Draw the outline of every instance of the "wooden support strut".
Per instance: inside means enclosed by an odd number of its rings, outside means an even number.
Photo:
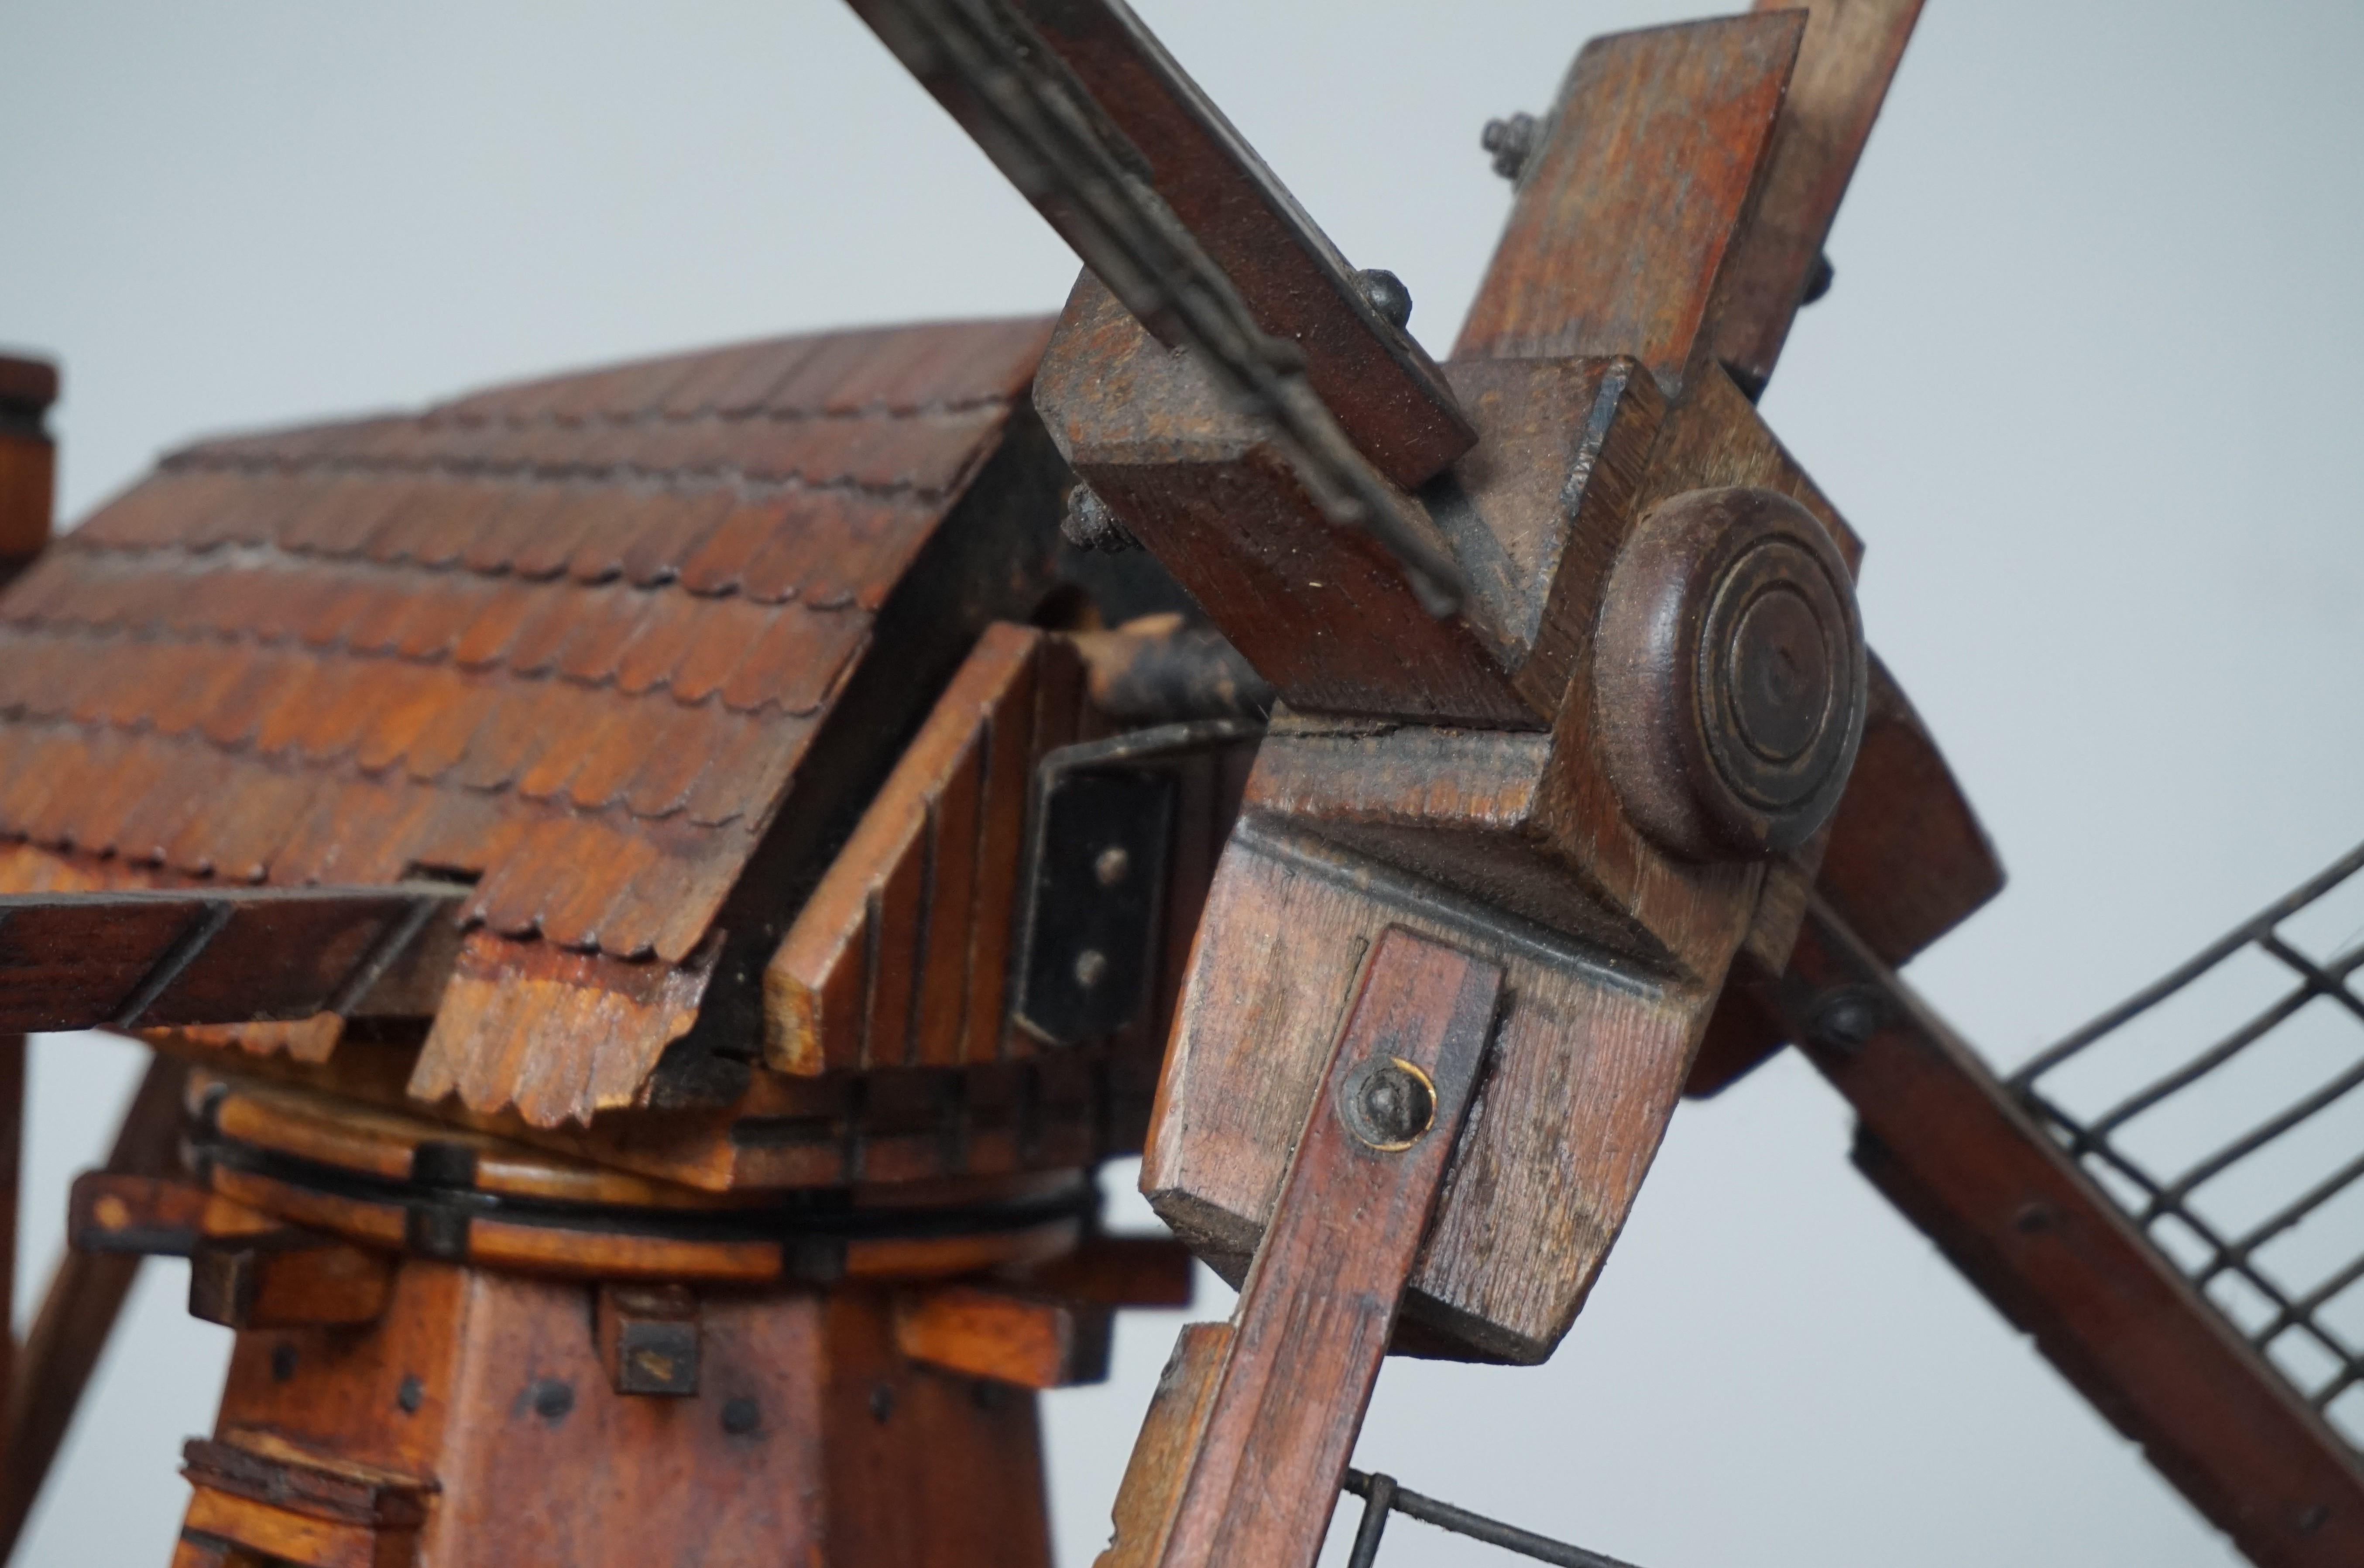
[[[2349,1568],[2364,1560],[2364,1467],[2331,1429],[2018,1106],[1973,1052],[1902,984],[1825,903],[1812,901],[1788,974],[1759,991],[1860,1117],[1855,1160],[1867,1175],[2124,1436],[2259,1568]]]
[[[1376,941],[1229,1328],[1188,1328],[1130,1465],[1115,1508],[1116,1538],[1098,1568],[1186,1568],[1252,1562],[1262,1568],[1306,1568],[1314,1562],[1491,1035],[1503,982],[1502,968],[1396,927]]]

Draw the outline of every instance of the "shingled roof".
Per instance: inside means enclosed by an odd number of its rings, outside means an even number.
[[[499,388],[411,414],[204,442],[181,451],[68,534],[0,597],[0,838],[146,874],[286,884],[385,882],[424,868],[474,876],[472,969],[496,976],[508,944],[552,943],[580,955],[565,983],[645,997],[655,976],[607,964],[691,964],[870,638],[878,609],[994,450],[1049,334],[1047,320],[923,326],[785,339]],[[573,1110],[618,1102],[664,1043],[641,1040],[604,1087],[564,1097]],[[471,1103],[510,1099],[520,1066],[475,1085]],[[677,1004],[649,1027],[678,1035],[688,1020]]]

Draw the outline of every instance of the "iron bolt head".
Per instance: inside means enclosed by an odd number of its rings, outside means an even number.
[[[1435,1117],[1436,1100],[1433,1082],[1416,1066],[1399,1058],[1373,1058],[1353,1073],[1341,1089],[1341,1117],[1357,1139],[1375,1150],[1392,1151],[1408,1148],[1428,1130]]]
[[[1534,116],[1521,111],[1504,118],[1490,119],[1481,132],[1481,148],[1492,156],[1492,170],[1502,178],[1517,181],[1539,138],[1539,125]]]
[[[1848,987],[1826,995],[1815,1005],[1808,1028],[1814,1042],[1830,1049],[1849,1053],[1861,1048],[1880,1029],[1885,1020],[1885,1007],[1876,994],[1863,988]]]
[[[1129,852],[1121,845],[1111,845],[1100,851],[1094,862],[1095,877],[1101,887],[1112,889],[1127,880],[1132,869]]]
[[[1110,966],[1109,961],[1105,954],[1097,949],[1087,949],[1078,955],[1074,967],[1074,977],[1078,986],[1087,991],[1094,989],[1106,978]]]
[[[1407,328],[1414,303],[1408,288],[1398,275],[1385,269],[1366,269],[1357,272],[1357,282],[1366,301],[1377,315],[1399,329]]]

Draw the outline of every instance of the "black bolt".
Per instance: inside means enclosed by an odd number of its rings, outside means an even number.
[[[742,1396],[730,1398],[724,1403],[720,1415],[720,1424],[726,1433],[735,1436],[745,1436],[755,1432],[761,1425],[760,1407],[754,1398]]]
[[[2296,1531],[2303,1536],[2310,1536],[2317,1532],[2329,1519],[2331,1511],[2327,1505],[2317,1504],[2304,1508],[2298,1513],[2293,1521]]]
[[[1003,1385],[988,1380],[978,1380],[971,1385],[971,1396],[974,1406],[981,1411],[991,1413],[1002,1408],[1007,1399],[1007,1390]]]
[[[1414,304],[1408,288],[1398,275],[1385,269],[1364,269],[1357,273],[1357,281],[1366,300],[1382,318],[1399,329],[1407,328]]]
[[[271,1373],[274,1381],[284,1383],[290,1381],[295,1376],[298,1364],[298,1351],[293,1343],[283,1341],[273,1348],[270,1362]]]
[[[2014,1229],[2024,1235],[2039,1234],[2050,1229],[2054,1222],[2055,1215],[2050,1206],[2039,1200],[2031,1200],[2021,1207],[2014,1214],[2012,1222]]]
[[[884,1382],[874,1385],[869,1397],[869,1408],[875,1419],[882,1423],[889,1419],[895,1407],[896,1398],[893,1386]]]
[[[1481,148],[1492,156],[1492,168],[1499,176],[1514,181],[1520,176],[1539,139],[1539,124],[1533,116],[1522,112],[1489,121],[1481,133]]]
[[[1801,298],[1801,306],[1812,305],[1827,295],[1834,280],[1834,268],[1826,254],[1818,253],[1805,284]]]
[[[532,1407],[537,1415],[553,1424],[562,1420],[572,1412],[574,1402],[574,1392],[570,1383],[557,1379],[541,1379],[532,1387]]]
[[[1347,1088],[1349,1129],[1373,1147],[1397,1147],[1410,1143],[1425,1131],[1434,1118],[1435,1105],[1433,1090],[1422,1075],[1390,1058],[1366,1064]]]
[[[1139,548],[1138,541],[1096,494],[1087,486],[1079,484],[1070,492],[1067,510],[1059,527],[1064,539],[1077,550],[1116,554]]]
[[[404,1376],[397,1387],[396,1404],[405,1413],[415,1413],[423,1406],[424,1387],[422,1380],[415,1374]]]
[[[1877,995],[1864,989],[1847,988],[1830,995],[1815,1005],[1809,1029],[1815,1042],[1829,1049],[1850,1053],[1861,1047],[1879,1030],[1884,1021],[1884,1008]]]

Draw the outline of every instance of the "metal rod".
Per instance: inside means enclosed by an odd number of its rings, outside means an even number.
[[[1343,1488],[1377,1505],[1375,1495],[1384,1482],[1386,1508],[1446,1530],[1563,1568],[1634,1568],[1623,1561],[1545,1538],[1396,1485],[1392,1479],[1348,1469]],[[1354,1561],[1358,1567],[1366,1561],[1359,1556]]]
[[[1398,1489],[1393,1477],[1375,1473],[1367,1478],[1364,1507],[1347,1568],[1373,1568]]]

